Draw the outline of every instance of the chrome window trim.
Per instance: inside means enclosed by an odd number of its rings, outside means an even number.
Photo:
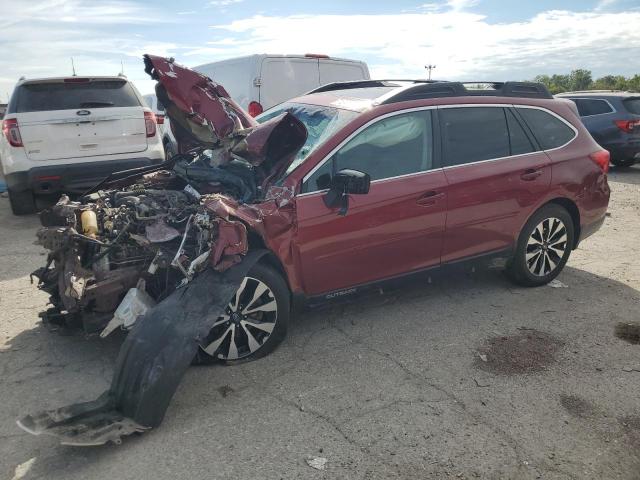
[[[617,113],[617,110],[607,99],[599,98],[577,97],[563,97],[561,98],[566,98],[572,100],[583,100],[602,101],[608,104],[612,111],[608,112],[596,114],[580,116],[580,118],[585,118],[597,116],[602,115],[608,115],[613,113]]]
[[[527,108],[541,110],[555,117],[565,124],[574,132],[574,136],[564,144],[560,146],[545,150],[543,149],[532,152],[488,159],[456,165],[445,166],[425,171],[415,172],[398,176],[375,180],[371,182],[372,184],[396,179],[405,177],[432,173],[433,172],[483,163],[491,162],[537,154],[541,152],[551,152],[565,147],[574,141],[579,135],[579,131],[572,124],[556,113],[546,108],[537,106],[505,103],[497,104],[463,104],[437,105],[422,107],[417,107],[391,112],[371,120],[353,132],[333,149],[311,170],[302,178],[302,183],[306,182],[309,178],[329,160],[341,148],[364,129],[377,122],[390,117],[412,112],[435,109],[479,107],[511,108]],[[325,193],[329,189],[324,189],[311,192],[298,193],[295,197],[303,197],[316,194]]]

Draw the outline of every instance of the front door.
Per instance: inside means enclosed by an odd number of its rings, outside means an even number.
[[[446,214],[446,179],[443,171],[434,164],[431,110],[422,110],[390,116],[377,121],[357,133],[305,179],[301,195],[296,198],[298,227],[296,242],[305,291],[310,296],[343,289],[433,266],[439,265]],[[339,208],[327,208],[322,200],[332,174],[346,168],[367,172],[372,180],[369,194],[350,195],[348,211],[345,216],[339,216]]]

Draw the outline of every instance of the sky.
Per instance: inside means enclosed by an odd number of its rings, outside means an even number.
[[[436,65],[432,78],[471,81],[532,79],[537,74],[567,73],[576,68],[590,69],[595,77],[607,74],[633,75],[640,72],[640,0],[527,1],[471,0],[318,1],[262,0],[0,0],[0,102],[6,101],[19,77],[35,78],[71,74],[71,56],[78,75],[112,75],[123,70],[143,94],[153,92],[153,82],[144,74],[141,56],[145,53],[174,57],[178,63],[192,66],[233,57],[258,53],[297,54],[318,53],[367,61],[373,78],[426,78],[425,64]]]

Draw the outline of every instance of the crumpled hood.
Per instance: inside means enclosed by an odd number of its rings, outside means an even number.
[[[146,54],[144,58],[146,72],[157,81],[156,90],[157,97],[165,106],[167,115],[171,121],[171,127],[181,152],[200,146],[205,148],[222,149],[227,153],[227,162],[236,157],[240,157],[257,167],[261,166],[264,179],[271,178],[286,169],[307,139],[307,129],[294,115],[284,113],[262,124],[258,123],[233,100],[223,86],[218,84],[208,77],[176,63],[171,59]]]

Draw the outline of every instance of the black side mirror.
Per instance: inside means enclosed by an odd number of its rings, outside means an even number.
[[[336,173],[332,178],[329,190],[323,198],[324,202],[327,207],[331,208],[342,205],[338,215],[345,216],[348,209],[348,194],[368,194],[370,187],[370,175],[366,173],[355,170],[347,169],[343,169]]]

